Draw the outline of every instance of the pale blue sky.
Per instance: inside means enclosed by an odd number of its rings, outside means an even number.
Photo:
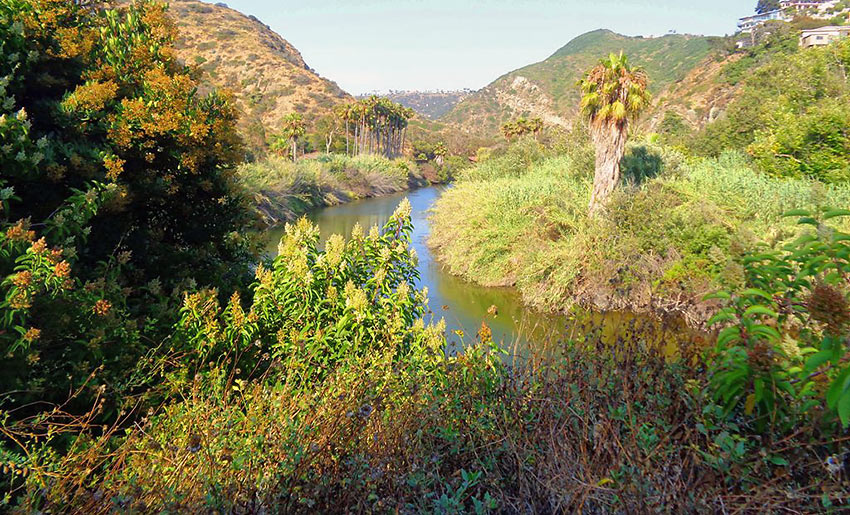
[[[607,28],[628,35],[660,35],[674,29],[680,33],[722,35],[734,32],[737,18],[752,13],[756,0],[410,0],[224,0],[230,7],[259,18],[300,50],[309,65],[353,94],[388,90],[479,89],[506,72],[546,58],[577,35],[599,28]]]

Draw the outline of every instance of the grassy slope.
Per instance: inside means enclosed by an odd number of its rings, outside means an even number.
[[[701,302],[703,295],[721,284],[740,286],[743,272],[734,258],[760,241],[783,242],[795,234],[794,221],[780,217],[787,210],[817,205],[850,206],[850,186],[828,187],[808,181],[772,179],[753,171],[742,157],[730,154],[715,160],[688,160],[666,151],[664,173],[638,187],[625,188],[614,197],[607,218],[589,219],[586,214],[591,179],[587,167],[568,155],[539,156],[529,162],[516,157],[529,152],[514,148],[507,154],[468,170],[456,186],[444,194],[435,206],[431,244],[451,272],[483,285],[517,285],[527,303],[542,310],[561,311],[575,304],[597,309],[683,314],[694,324],[705,320],[712,307]]]
[[[248,143],[252,148],[263,148],[266,143],[266,135],[276,130],[282,117],[291,112],[303,113],[308,121],[330,112],[332,106],[350,97],[334,83],[321,77],[309,68],[298,51],[279,35],[255,18],[248,17],[232,9],[191,0],[171,2],[171,12],[178,26],[180,34],[177,46],[180,57],[190,65],[199,65],[204,72],[202,79],[206,87],[225,88],[233,92],[242,114],[239,128]]]
[[[683,79],[709,55],[712,47],[710,38],[680,35],[670,35],[659,38],[626,37],[606,30],[598,30],[577,37],[546,60],[520,69],[505,75],[456,106],[443,120],[464,126],[470,130],[495,134],[502,122],[521,115],[539,116],[550,124],[569,125],[576,113],[579,97],[576,83],[584,72],[609,53],[623,50],[634,64],[644,67],[652,79],[651,89],[656,95],[672,84]]]

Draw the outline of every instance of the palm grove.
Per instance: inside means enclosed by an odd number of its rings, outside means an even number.
[[[359,101],[337,105],[328,124],[324,129],[326,136],[326,151],[330,151],[335,135],[341,131],[345,141],[345,155],[380,154],[389,159],[401,157],[406,143],[406,130],[414,111],[383,97],[371,96]],[[306,124],[300,114],[293,113],[283,117],[281,129],[273,139],[271,149],[279,153],[288,148],[293,160],[297,158],[297,141],[306,134]]]

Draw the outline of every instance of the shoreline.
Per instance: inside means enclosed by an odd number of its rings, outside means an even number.
[[[356,156],[324,155],[325,160],[307,159],[293,162],[271,158],[242,167],[263,166],[270,167],[265,172],[269,177],[283,172],[293,175],[282,180],[276,177],[262,178],[263,185],[254,185],[244,178],[245,172],[240,172],[240,177],[253,209],[258,213],[263,229],[273,228],[294,220],[313,210],[341,205],[360,200],[386,196],[444,183],[432,167],[424,166],[407,159],[388,160],[379,156]],[[330,171],[330,160],[339,160],[344,164],[340,170]],[[358,168],[358,160],[373,161],[362,168]],[[304,173],[301,168],[318,167]],[[406,177],[398,176],[399,171],[406,172]]]

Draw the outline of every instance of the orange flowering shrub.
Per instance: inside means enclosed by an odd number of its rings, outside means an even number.
[[[0,392],[22,392],[0,401],[0,410],[34,402],[65,402],[69,392],[77,392],[73,407],[88,409],[103,385],[109,385],[105,410],[116,409],[125,392],[140,387],[131,372],[146,351],[164,338],[177,318],[182,292],[199,283],[231,291],[248,283],[253,254],[245,231],[253,221],[234,179],[235,166],[244,156],[235,130],[236,112],[229,99],[219,94],[198,95],[196,81],[177,60],[173,46],[176,30],[164,3],[140,0],[131,3],[55,0],[0,0],[0,369]]]

